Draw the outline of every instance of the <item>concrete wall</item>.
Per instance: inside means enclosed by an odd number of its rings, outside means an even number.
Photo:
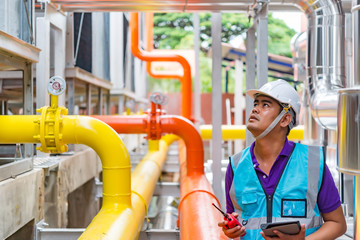
[[[75,227],[86,227],[97,213],[100,207],[99,200],[95,198],[95,187],[94,178],[99,177],[102,170],[100,161],[96,153],[91,149],[87,147],[81,147],[74,154],[52,157],[47,160],[54,164],[47,164],[46,160],[34,158],[34,170],[0,182],[0,239],[13,239],[30,240],[34,239],[34,225],[43,219],[50,227],[58,228]],[[37,162],[43,162],[38,165]]]

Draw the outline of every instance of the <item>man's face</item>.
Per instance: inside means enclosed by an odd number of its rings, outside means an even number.
[[[254,101],[254,105],[250,115],[247,122],[247,127],[248,129],[255,137],[262,133],[273,121],[279,114],[281,110],[279,103],[275,100],[269,97],[260,95],[261,96],[256,97]]]

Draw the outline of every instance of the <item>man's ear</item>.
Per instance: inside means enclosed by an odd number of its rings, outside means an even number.
[[[282,119],[280,121],[280,126],[282,127],[286,127],[291,123],[292,119],[292,118],[291,114],[287,113],[282,117]]]

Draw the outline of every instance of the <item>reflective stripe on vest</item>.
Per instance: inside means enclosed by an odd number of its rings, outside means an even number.
[[[248,219],[244,219],[239,217],[238,219],[240,224],[241,224],[246,227],[247,230],[255,230],[260,228],[258,227],[262,224],[266,223],[267,217],[253,218]],[[322,222],[322,217],[320,216],[316,216],[316,217],[309,219],[311,218],[302,219],[301,224],[305,224],[308,228],[315,228],[321,226]],[[294,218],[279,218],[273,217],[272,220],[272,222],[277,222],[294,221]]]
[[[295,144],[295,148],[290,158],[278,183],[279,187],[276,188],[273,195],[266,196],[253,166],[250,152],[250,148],[248,148],[230,158],[234,174],[234,179],[231,185],[229,194],[236,210],[240,218],[240,222],[255,235],[249,234],[248,239],[257,239],[260,232],[259,230],[260,224],[272,221],[272,222],[291,221],[297,220],[306,225],[306,235],[317,230],[322,225],[322,220],[317,205],[317,195],[321,185],[324,166],[324,161],[321,147],[310,147],[300,144]],[[297,203],[304,207],[302,215],[287,215],[292,212],[302,212],[297,209]],[[271,216],[267,216],[267,204],[271,203],[270,212]],[[270,197],[271,201],[267,201],[267,197]]]

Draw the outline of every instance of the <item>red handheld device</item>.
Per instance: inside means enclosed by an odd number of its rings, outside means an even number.
[[[241,225],[238,221],[233,215],[229,214],[228,214],[224,212],[213,203],[211,204],[222,213],[224,217],[224,221],[225,219],[228,223],[229,224],[225,225],[225,228],[228,229],[238,226],[242,227],[241,226]]]

